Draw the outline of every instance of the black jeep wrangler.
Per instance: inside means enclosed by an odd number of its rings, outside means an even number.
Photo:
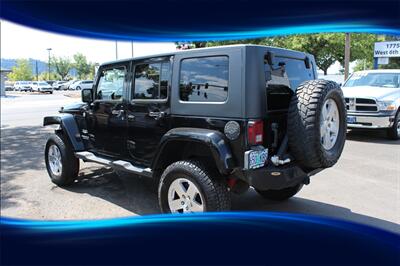
[[[167,213],[178,213],[228,210],[230,206],[230,193],[243,193],[251,186],[263,197],[274,200],[284,200],[296,194],[304,184],[308,184],[310,176],[336,163],[344,147],[346,128],[346,109],[341,89],[335,82],[317,79],[314,57],[310,54],[277,48],[251,45],[236,45],[220,47],[197,49],[111,62],[100,66],[92,89],[82,89],[82,103],[62,109],[59,115],[44,117],[44,125],[59,124],[54,134],[49,137],[45,151],[45,161],[51,180],[60,187],[72,184],[78,176],[80,158],[85,162],[95,162],[125,172],[154,179],[159,182],[158,194],[161,211]]]

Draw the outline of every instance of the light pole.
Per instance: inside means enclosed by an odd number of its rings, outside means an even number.
[[[131,43],[131,55],[133,59],[134,56],[134,49],[133,40]]]
[[[119,42],[115,41],[115,50],[116,60],[118,60],[118,43]]]
[[[53,48],[48,48],[46,49],[48,52],[48,80],[50,80],[50,53],[52,49]]]
[[[344,76],[344,80],[348,80],[347,79],[349,75],[349,71],[350,53],[351,46],[350,39],[350,33],[346,33],[345,36],[345,48],[344,65],[345,71]]]

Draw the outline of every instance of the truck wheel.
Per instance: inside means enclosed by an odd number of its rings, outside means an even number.
[[[73,150],[71,146],[64,136],[60,134],[52,134],[49,138],[46,144],[45,151],[45,160],[47,171],[51,179],[51,181],[59,186],[66,186],[72,184],[77,177],[79,172],[79,159],[74,156]]]
[[[179,161],[168,166],[162,175],[160,180],[158,192],[159,202],[162,213],[189,213],[194,212],[225,211],[230,209],[231,203],[227,185],[224,179],[220,177],[217,171],[212,171],[211,167],[206,167],[201,163],[197,161]]]
[[[300,191],[303,186],[303,184],[297,184],[297,185],[290,187],[278,190],[266,190],[262,191],[255,189],[258,194],[267,199],[277,201],[283,201],[288,199],[292,197]]]
[[[292,97],[288,112],[288,136],[290,152],[302,167],[310,169],[331,167],[336,163],[340,156],[344,146],[347,128],[346,119],[346,110],[345,103],[342,91],[339,85],[333,81],[321,80],[311,80],[303,83],[299,86],[294,96]]]
[[[396,140],[400,139],[400,110],[398,110],[393,123],[392,127],[387,130],[388,137],[393,140]]]

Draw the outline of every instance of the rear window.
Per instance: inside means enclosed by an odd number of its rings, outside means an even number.
[[[294,91],[301,83],[305,81],[314,79],[313,69],[312,63],[310,68],[306,68],[306,65],[304,60],[282,57],[276,56],[272,68],[273,68],[272,73],[272,82],[277,83],[283,82],[281,84],[289,87]]]
[[[180,100],[188,102],[225,102],[228,97],[229,62],[228,56],[213,56],[211,57],[191,58],[182,60],[180,72],[180,82],[179,86],[180,94]]]

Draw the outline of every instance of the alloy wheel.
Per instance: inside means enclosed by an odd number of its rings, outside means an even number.
[[[54,144],[50,146],[48,150],[48,161],[52,174],[57,175],[55,176],[60,176],[62,171],[62,159],[60,149]]]
[[[168,203],[171,213],[181,213],[204,212],[205,210],[205,203],[202,195],[200,191],[196,185],[191,181],[185,178],[178,178],[172,182],[168,190]]]
[[[329,98],[323,103],[320,121],[320,137],[321,143],[325,150],[329,150],[333,148],[336,143],[338,136],[340,124],[339,117],[339,111],[336,103],[333,99]]]

